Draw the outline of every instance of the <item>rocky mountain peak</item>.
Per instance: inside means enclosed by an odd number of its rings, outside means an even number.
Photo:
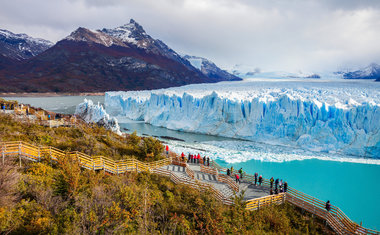
[[[26,34],[16,34],[11,32],[7,30],[0,29],[0,54],[6,57],[17,60],[22,60],[30,58],[41,53],[49,48],[55,44],[47,40],[36,38],[31,37]]]
[[[113,45],[125,46],[125,44],[119,40],[108,35],[102,32],[98,31],[91,30],[83,27],[80,27],[74,31],[68,36],[63,40],[76,41],[78,42],[81,41],[89,43],[95,43],[103,45],[107,47],[109,47]]]

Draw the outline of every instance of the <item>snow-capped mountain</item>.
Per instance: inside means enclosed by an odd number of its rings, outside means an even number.
[[[218,78],[205,76],[202,72],[191,65],[189,61],[180,56],[161,41],[151,38],[138,23],[131,19],[130,23],[113,29],[93,30],[80,27],[69,35],[44,52],[27,60],[11,65],[0,58],[0,91],[7,92],[96,92],[112,90],[138,90],[164,88],[196,83],[210,83],[228,80],[227,78]]]
[[[343,73],[343,78],[346,79],[376,79],[376,81],[380,81],[380,65],[373,63],[368,66],[362,69],[356,71]]]
[[[249,66],[241,64],[236,64],[231,68],[227,70],[230,73],[238,77],[243,78],[250,78],[259,73],[260,73],[260,69],[258,68],[254,68],[251,66]]]
[[[129,23],[122,26],[117,27],[113,29],[108,29],[104,28],[100,31],[112,37],[120,40],[131,47],[136,47],[141,50],[144,50],[145,52],[165,57],[183,64],[186,67],[191,70],[195,70],[188,61],[182,58],[181,56],[159,39],[153,39],[150,35],[146,33],[142,26],[135,21],[136,20],[131,19]]]
[[[28,59],[41,53],[49,48],[55,44],[47,40],[36,38],[31,37],[25,34],[16,34],[11,32],[7,30],[0,29],[0,54],[5,57],[15,60],[21,60]]]
[[[211,61],[205,58],[194,56],[186,55],[182,57],[192,63],[190,64],[199,70],[205,75],[210,78],[214,78],[228,80],[234,81],[239,80],[241,80],[241,78],[231,74],[226,71],[221,69],[217,66]]]
[[[79,27],[78,29],[73,32],[63,40],[66,40],[78,42],[85,42],[91,44],[99,44],[108,47],[115,45],[124,47],[126,46],[122,41],[108,35],[99,31],[90,30],[82,27]]]

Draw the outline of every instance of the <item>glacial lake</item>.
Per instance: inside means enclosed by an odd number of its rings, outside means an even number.
[[[363,226],[374,229],[380,230],[380,204],[376,202],[380,197],[380,187],[378,182],[380,178],[380,164],[370,164],[342,161],[347,156],[334,156],[332,160],[322,160],[331,156],[324,153],[305,153],[299,150],[285,147],[221,137],[175,131],[160,127],[156,127],[145,123],[126,120],[119,120],[122,131],[130,133],[136,130],[139,135],[146,135],[157,136],[177,152],[191,153],[200,153],[214,159],[223,166],[229,166],[233,165],[236,170],[242,167],[244,171],[252,174],[257,172],[267,178],[273,177],[282,179],[288,182],[290,186],[296,189],[325,201],[330,200],[332,204],[340,207],[347,216],[358,223],[363,222]],[[15,100],[51,111],[72,114],[75,110],[75,106],[86,98],[101,103],[105,102],[103,96],[65,96],[61,97],[3,97],[8,100]],[[266,156],[260,160],[254,155]],[[366,158],[359,161],[367,162]],[[174,138],[178,140],[169,139],[166,137]],[[295,156],[297,160],[292,160]]]

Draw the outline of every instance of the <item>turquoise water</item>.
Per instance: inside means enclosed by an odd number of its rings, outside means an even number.
[[[273,177],[282,179],[288,182],[289,186],[322,200],[326,201],[329,200],[333,204],[337,206],[351,219],[358,223],[363,222],[363,226],[374,229],[380,230],[380,206],[379,202],[380,196],[380,185],[377,180],[380,180],[380,165],[363,164],[344,162],[326,161],[315,159],[309,159],[311,160],[293,161],[279,163],[275,162],[265,162],[254,160],[233,164],[235,169],[243,168],[246,172],[252,174],[256,172],[263,175],[264,178],[268,178]],[[221,166],[230,166],[232,165],[220,160],[216,160]]]
[[[273,177],[282,179],[287,181],[291,187],[325,201],[328,200],[333,204],[341,208],[346,215],[357,223],[363,222],[363,226],[374,229],[380,230],[380,204],[377,203],[380,198],[380,165],[344,162],[320,160],[316,159],[307,159],[299,161],[270,162],[254,160],[250,160],[243,162],[233,164],[235,169],[242,167],[247,172],[251,174],[257,172],[267,178]],[[220,137],[175,131],[142,123],[130,122],[132,123],[120,123],[121,128],[128,133],[136,130],[139,135],[166,136],[175,137],[184,141],[177,141],[163,140],[169,142],[172,146],[176,146],[191,152],[200,152],[211,156],[209,150],[203,150],[198,147],[201,146],[211,147],[210,142],[221,142],[231,141],[232,139]],[[73,113],[76,105],[83,101],[84,97],[103,103],[105,97],[101,96],[92,97],[74,96],[75,97],[66,96],[64,97],[6,97],[24,103],[28,103],[34,106],[57,112],[68,113]],[[224,161],[217,158],[217,162],[221,165],[226,166],[231,166]],[[279,146],[271,146],[268,151],[279,151]],[[223,152],[217,154],[222,157]],[[256,145],[253,141],[251,145]]]

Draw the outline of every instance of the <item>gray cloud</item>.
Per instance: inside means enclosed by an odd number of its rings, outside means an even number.
[[[223,67],[230,67],[235,64],[243,64],[268,70],[306,70],[310,71],[329,70],[345,67],[360,67],[372,62],[380,62],[380,45],[377,40],[380,36],[380,1],[362,0],[318,0],[152,0],[13,0],[3,2],[0,11],[0,27],[17,33],[21,32],[55,41],[62,39],[79,26],[95,29],[106,27],[114,27],[127,23],[132,17],[143,26],[149,34],[162,40],[178,52],[207,57]]]

